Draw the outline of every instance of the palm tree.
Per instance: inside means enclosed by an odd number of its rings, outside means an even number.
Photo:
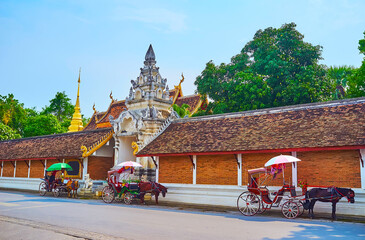
[[[337,100],[340,99],[345,98],[347,87],[348,89],[348,81],[349,77],[354,73],[355,68],[351,66],[340,66],[338,67],[331,67],[329,68],[327,73],[333,87],[334,87],[333,100]]]

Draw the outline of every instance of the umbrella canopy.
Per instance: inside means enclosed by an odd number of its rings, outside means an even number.
[[[49,171],[58,171],[64,169],[67,171],[71,171],[73,170],[71,166],[69,164],[65,163],[56,163],[52,165],[46,170]]]
[[[301,161],[301,160],[295,157],[288,155],[281,155],[272,158],[267,162],[266,162],[264,166],[266,167],[271,166],[277,164],[283,164],[295,162]]]
[[[113,167],[113,168],[126,167],[143,167],[142,165],[136,162],[130,161],[126,161],[128,162],[124,162],[120,163]]]

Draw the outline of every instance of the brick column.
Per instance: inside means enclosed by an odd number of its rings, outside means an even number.
[[[237,154],[238,166],[237,165],[238,176],[238,180],[237,185],[240,186],[242,185],[242,154]]]
[[[196,180],[197,168],[197,156],[195,155],[193,155],[193,162],[195,167],[193,167],[193,184],[196,184]]]
[[[360,168],[361,184],[361,188],[364,189],[365,189],[365,149],[360,149]]]
[[[297,171],[297,166],[298,166],[297,162],[293,162],[292,165],[292,185],[296,187],[298,186]],[[292,156],[294,157],[297,157],[297,152],[292,152]]]

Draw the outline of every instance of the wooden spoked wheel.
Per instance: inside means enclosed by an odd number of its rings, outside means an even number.
[[[301,201],[297,202],[297,203],[299,210],[299,212],[297,217],[301,216],[304,212],[304,207],[302,201]]]
[[[124,200],[125,204],[129,205],[130,204],[131,204],[133,197],[131,193],[130,192],[126,192],[124,196]]]
[[[115,196],[113,188],[111,186],[107,186],[103,188],[102,193],[102,198],[105,203],[112,203],[114,199],[114,194]]]
[[[46,182],[41,182],[39,186],[39,193],[42,197],[43,196],[46,194],[47,190],[47,186]]]
[[[282,206],[282,213],[285,217],[289,219],[293,219],[297,217],[299,213],[300,210],[298,204],[292,201],[286,201]]]
[[[60,186],[56,186],[54,189],[53,194],[55,197],[59,197],[60,196],[61,188]]]
[[[244,192],[238,197],[237,202],[237,207],[238,209],[243,215],[248,216],[252,216],[259,212],[261,207],[261,202],[259,198],[256,194],[247,191],[245,192]]]

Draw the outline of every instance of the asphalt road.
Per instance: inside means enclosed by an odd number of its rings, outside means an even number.
[[[180,210],[176,208],[137,204],[128,206],[122,203],[106,204],[99,200],[90,200],[59,198],[55,198],[48,195],[42,197],[35,194],[4,191],[0,191],[0,239],[131,239],[254,239],[365,239],[365,224],[337,222],[318,220],[289,220],[279,217],[261,216],[245,217],[237,212],[227,213],[222,213]]]

